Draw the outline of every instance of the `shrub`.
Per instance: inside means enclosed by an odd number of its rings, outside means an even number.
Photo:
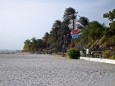
[[[113,55],[109,58],[111,59],[115,59],[115,55]]]
[[[102,57],[104,58],[108,58],[113,55],[112,54],[111,50],[106,50],[104,51],[103,52]]]
[[[80,57],[80,51],[74,48],[70,48],[72,49],[68,50],[67,54],[70,59],[79,59]]]

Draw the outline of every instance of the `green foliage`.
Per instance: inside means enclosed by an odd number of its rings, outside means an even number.
[[[106,48],[110,49],[110,47],[115,47],[115,9],[111,10],[113,11],[108,11],[110,12],[103,14],[104,18],[108,18],[111,22],[109,25],[109,27],[107,27],[103,24],[99,23],[98,21],[94,21],[90,22],[88,18],[84,17],[80,17],[80,18],[78,21],[85,27],[78,27],[79,31],[79,38],[75,40],[74,41],[75,45],[77,43],[79,47],[83,48],[87,47],[89,48],[93,48],[99,45],[99,48]],[[23,50],[27,52],[38,52],[44,50],[48,52],[56,53],[61,52],[62,52],[63,47],[61,46],[66,46],[64,47],[68,48],[68,46],[71,41],[71,32],[69,28],[68,29],[68,25],[70,21],[69,15],[70,17],[71,13],[73,16],[76,12],[77,13],[75,9],[70,7],[65,9],[63,17],[63,21],[57,20],[53,23],[51,30],[49,33],[45,33],[44,37],[41,39],[31,38],[33,39],[27,39],[24,43],[24,45]],[[115,57],[111,55],[115,55],[112,53],[113,51],[114,53],[115,49],[111,50],[111,53],[110,51],[110,50],[105,50],[103,53],[103,57],[106,58],[113,58]],[[71,50],[70,49],[71,55],[76,56],[77,53],[73,53],[73,52],[77,51],[73,49],[73,51]],[[75,58],[77,57],[73,57],[71,58]],[[75,18],[75,17],[76,16],[72,17]]]
[[[103,50],[102,56],[103,58],[114,59],[115,59],[115,55],[113,51],[112,53],[112,50],[105,50],[104,52]]]
[[[113,9],[113,10],[108,12],[108,13],[103,14],[103,17],[106,18],[107,18],[111,21],[113,21],[115,18],[115,9]]]
[[[85,26],[89,24],[89,19],[85,17],[80,17],[79,22],[83,25]]]
[[[79,59],[80,57],[80,51],[74,48],[70,48],[72,49],[68,50],[67,55],[68,55],[70,59]]]
[[[68,8],[67,7],[64,13],[64,16],[62,17],[66,18],[66,20],[69,18],[67,18],[69,14],[70,15],[71,15],[75,13],[76,13],[75,9],[71,7]]]
[[[83,45],[82,46],[86,45],[86,47],[90,47],[95,44],[96,46],[96,41],[100,39],[101,39],[101,37],[105,34],[103,34],[105,30],[105,28],[103,24],[101,24],[97,21],[93,21],[93,22],[88,23],[88,25],[83,28],[85,29],[82,29],[81,34],[78,41],[81,42],[79,43]]]
[[[83,19],[80,19],[80,22],[84,25],[86,26],[84,27],[81,32],[81,33],[77,42],[78,43],[82,44],[80,45],[82,46],[92,48],[96,46],[96,45],[100,45],[98,46],[101,47],[103,46],[103,48],[107,47],[111,45],[114,45],[115,28],[115,19],[114,21],[115,17],[115,9],[112,10],[114,11],[109,11],[109,12],[104,14],[104,16],[103,14],[104,18],[108,18],[111,22],[109,25],[111,26],[107,27],[103,24],[101,24],[97,21],[89,22],[90,23],[85,22],[87,24],[85,25],[84,22],[82,20],[87,21],[85,20],[87,19],[83,20],[85,19],[81,17]]]
[[[111,50],[105,50],[104,52],[103,50],[102,57],[105,58],[109,58],[113,55],[112,54]]]
[[[114,59],[115,61],[115,55],[113,55],[109,58],[112,59]]]
[[[45,41],[44,43],[42,39],[40,39],[32,38],[31,40],[27,39],[24,43],[24,46],[23,51],[28,52],[33,52],[33,53],[37,52],[41,52],[42,49],[46,47]]]
[[[31,43],[29,39],[25,40],[23,49],[25,52],[29,52],[30,51]]]

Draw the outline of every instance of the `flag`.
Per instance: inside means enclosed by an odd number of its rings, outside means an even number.
[[[72,31],[73,27],[73,24],[69,24],[68,26],[70,30],[71,29]]]
[[[83,27],[85,26],[83,25],[79,22],[77,20],[76,25],[79,25]]]
[[[73,28],[73,20],[71,19],[68,25],[69,29],[72,30]]]
[[[74,39],[78,38],[78,34],[72,34],[72,39]]]
[[[73,19],[71,19],[70,21],[71,25],[73,23]]]
[[[78,29],[76,28],[72,30],[72,36],[74,34],[78,34]]]

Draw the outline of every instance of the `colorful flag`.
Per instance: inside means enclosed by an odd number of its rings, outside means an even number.
[[[72,36],[74,34],[78,34],[78,29],[76,28],[72,30]]]
[[[78,38],[78,34],[72,34],[72,39],[74,39]]]

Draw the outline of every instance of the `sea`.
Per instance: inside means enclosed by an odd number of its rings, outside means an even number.
[[[9,50],[1,49],[0,52],[0,54],[9,54],[19,52],[21,52],[21,50]]]

